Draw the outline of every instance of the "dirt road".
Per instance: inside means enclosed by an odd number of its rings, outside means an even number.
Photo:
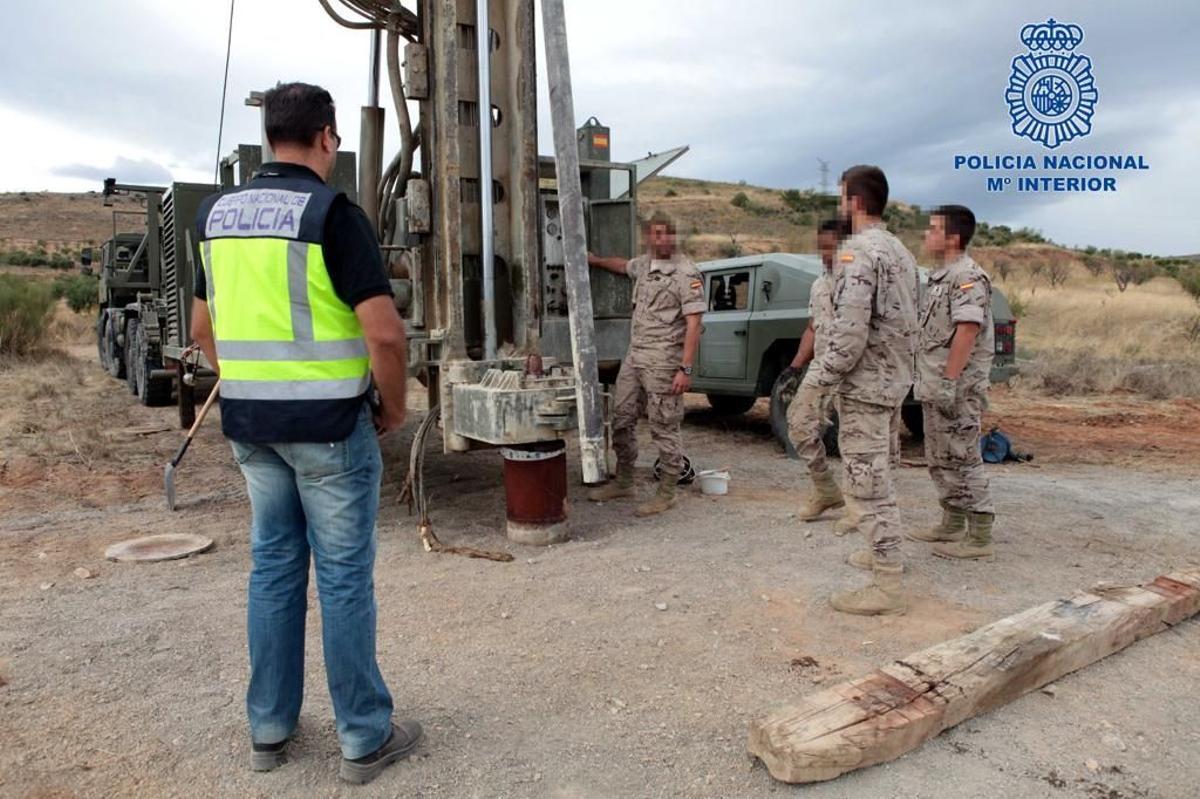
[[[824,601],[829,591],[862,578],[841,561],[859,542],[832,536],[830,521],[801,525],[792,516],[801,476],[770,442],[762,408],[731,424],[693,407],[684,437],[698,465],[730,467],[733,493],[720,499],[691,494],[662,520],[635,520],[626,503],[584,508],[582,489],[572,488],[573,541],[544,550],[509,546],[502,537],[503,501],[497,453],[429,458],[435,528],[445,542],[513,550],[517,560],[504,564],[424,553],[396,492],[412,427],[391,441],[377,572],[380,660],[401,712],[423,720],[429,735],[419,754],[362,791],[336,782],[337,748],[322,668],[315,592],[311,599],[307,699],[292,763],[268,776],[246,770],[244,622],[248,511],[239,475],[215,426],[207,427],[178,474],[180,511],[163,508],[161,468],[179,440],[172,409],[144,410],[92,364],[63,359],[54,380],[29,364],[0,371],[0,705],[0,795],[730,797],[800,794],[816,797],[1195,797],[1199,791],[1200,622],[1188,622],[1058,682],[1053,696],[1039,692],[951,731],[898,761],[803,790],[778,784],[744,754],[747,721],[783,701],[1035,604],[1102,581],[1141,581],[1197,559],[1200,512],[1194,406],[1055,406],[1014,395],[997,396],[995,414],[1036,462],[990,469],[999,496],[998,557],[990,564],[946,563],[910,545],[914,607],[904,618],[860,619],[835,615]],[[184,561],[139,567],[105,562],[102,552],[113,541],[158,531],[200,531],[217,540],[215,551]],[[1157,450],[1095,443],[1083,453],[1075,438],[1091,428],[1080,420],[1102,413],[1154,416],[1163,446]],[[905,523],[921,526],[935,521],[934,491],[922,469],[903,468],[898,480]],[[1131,417],[1104,429],[1109,443],[1139,419]]]

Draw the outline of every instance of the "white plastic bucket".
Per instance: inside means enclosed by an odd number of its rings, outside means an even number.
[[[698,482],[702,493],[706,495],[726,495],[728,492],[728,487],[730,479],[730,473],[726,470],[706,470],[697,473],[696,478]]]

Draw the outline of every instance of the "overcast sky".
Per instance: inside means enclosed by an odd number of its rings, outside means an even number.
[[[835,2],[796,0],[566,0],[578,122],[594,115],[612,128],[613,158],[627,160],[683,143],[693,148],[669,173],[786,188],[816,187],[820,179],[818,157],[828,160],[833,176],[854,162],[878,163],[889,175],[893,197],[924,205],[963,201],[990,222],[1033,227],[1067,245],[1091,244],[1167,254],[1200,252],[1200,226],[1195,222],[1200,144],[1200,4],[1193,2]],[[35,3],[0,0],[8,34],[0,51],[0,190],[88,190],[110,175],[126,181],[210,180],[215,157],[228,6],[224,0],[45,0]],[[1018,34],[1023,25],[1053,18],[1082,26],[1099,94],[1092,134],[1054,152],[1145,155],[1150,171],[1119,174],[1116,194],[987,194],[982,173],[954,172],[954,154],[1047,153],[1041,146],[1012,135],[1004,96],[1012,58],[1025,51]],[[258,141],[258,112],[242,105],[247,93],[286,78],[323,83],[339,102],[341,131],[348,142],[357,142],[357,109],[366,99],[369,34],[344,29],[329,20],[315,0],[237,0],[223,151],[240,141]],[[544,94],[540,135],[543,153],[552,150]]]

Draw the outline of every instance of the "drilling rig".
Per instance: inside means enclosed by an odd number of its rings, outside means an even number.
[[[537,62],[534,0],[420,0],[414,9],[388,0],[317,0],[334,21],[369,35],[368,102],[361,110],[359,153],[341,153],[331,184],[360,203],[375,226],[400,314],[408,332],[410,373],[426,390],[429,412],[415,432],[407,489],[416,507],[426,548],[441,547],[432,533],[422,480],[425,441],[439,425],[444,453],[499,448],[504,456],[509,538],[526,543],[547,544],[565,537],[566,439],[577,432],[584,482],[600,482],[606,477],[606,410],[602,384],[612,382],[628,344],[632,308],[629,281],[605,272],[588,272],[586,252],[631,258],[638,246],[637,185],[687,152],[683,146],[626,164],[610,161],[610,131],[594,118],[575,130],[562,0],[542,2],[555,157],[537,154]],[[106,183],[106,193],[140,194],[146,202],[148,254],[154,279],[132,300],[107,308],[97,329],[111,350],[126,327],[151,328],[142,316],[152,317],[156,334],[148,375],[170,379],[184,427],[193,420],[196,402],[216,376],[187,338],[197,251],[182,204],[194,209],[198,196],[245,182],[272,155],[265,135],[259,145],[241,145],[219,163],[220,185],[181,184],[162,188]],[[389,113],[380,104],[381,82],[388,81],[401,148],[384,164],[384,134]],[[261,93],[252,92],[245,104],[261,107]]]

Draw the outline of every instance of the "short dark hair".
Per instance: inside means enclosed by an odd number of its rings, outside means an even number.
[[[839,241],[850,235],[850,228],[848,222],[841,218],[830,218],[821,222],[817,231],[818,235],[827,233],[831,233],[835,235]]]
[[[306,146],[312,145],[314,137],[328,125],[335,134],[337,129],[334,102],[329,92],[319,86],[298,82],[278,84],[266,92],[263,98],[264,125],[268,142],[273,145],[288,143]]]
[[[889,189],[885,174],[879,167],[871,165],[857,165],[846,170],[841,177],[848,197],[858,197],[865,213],[871,216],[882,216],[887,203]]]
[[[676,234],[676,226],[672,218],[663,212],[657,210],[645,221],[644,226],[645,231],[649,231],[651,227],[659,225],[666,227],[670,233]]]
[[[972,211],[964,205],[942,205],[930,212],[930,216],[938,216],[943,218],[946,235],[958,235],[959,249],[965,249],[973,237],[976,226],[976,218]]]

